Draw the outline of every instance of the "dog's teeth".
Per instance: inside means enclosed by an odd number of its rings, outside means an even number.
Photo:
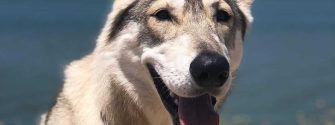
[[[175,94],[172,92],[169,93],[172,98],[175,98]]]
[[[179,103],[178,98],[178,96],[172,92],[169,93],[171,97],[172,97],[175,104],[178,104]]]
[[[174,98],[175,105],[176,104],[180,103],[178,102],[180,101],[176,98]]]

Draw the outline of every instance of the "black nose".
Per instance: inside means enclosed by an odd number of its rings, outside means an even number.
[[[221,86],[225,83],[229,76],[229,64],[227,60],[224,56],[214,52],[206,51],[201,53],[192,61],[192,62],[190,66],[190,72],[192,76],[196,83],[197,84],[201,87],[206,88],[216,88]]]

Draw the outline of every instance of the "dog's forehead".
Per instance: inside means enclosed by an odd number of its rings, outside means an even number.
[[[221,0],[202,0],[202,2],[206,5],[211,5],[211,4],[219,2]]]
[[[183,8],[183,7],[185,4],[185,0],[167,0],[170,4],[176,8]]]
[[[167,6],[177,10],[185,10],[187,8],[207,7],[212,7],[216,4],[217,4],[221,7],[227,9],[227,8],[230,9],[230,8],[226,0],[152,0],[152,5],[155,6],[165,7]]]

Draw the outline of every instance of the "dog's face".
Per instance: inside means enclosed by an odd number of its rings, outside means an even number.
[[[182,115],[185,108],[181,108],[183,104],[193,105],[188,103],[190,98],[194,102],[201,101],[205,102],[208,101],[214,105],[217,111],[224,99],[230,89],[233,78],[239,66],[241,60],[243,39],[246,29],[251,21],[250,8],[252,0],[241,0],[237,1],[233,0],[139,0],[119,5],[127,5],[114,15],[109,34],[108,35],[108,41],[111,42],[125,34],[132,39],[132,48],[137,50],[137,55],[141,62],[149,71],[160,95],[163,102],[171,114],[181,117],[183,124],[193,124],[185,116],[189,113]],[[196,104],[192,108],[200,108]],[[135,33],[129,36],[131,32]]]
[[[214,94],[220,94],[224,84],[230,76],[230,63],[229,50],[234,48],[236,33],[241,31],[243,27],[243,23],[236,23],[238,22],[242,22],[237,11],[235,12],[229,4],[225,1],[205,0],[201,1],[197,0],[159,0],[153,2],[148,8],[146,13],[147,17],[146,21],[148,29],[156,39],[147,43],[148,47],[144,49],[143,60],[147,60],[146,62],[153,66],[165,83],[173,92],[179,96],[189,97],[193,97],[201,95],[207,92]],[[218,71],[210,71],[213,65],[213,68],[219,68]]]

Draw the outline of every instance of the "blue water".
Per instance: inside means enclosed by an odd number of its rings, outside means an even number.
[[[257,0],[253,9],[255,17],[255,22],[251,31],[248,35],[245,44],[245,53],[238,79],[232,94],[223,107],[223,116],[227,121],[239,119],[241,125],[298,125],[299,117],[302,113],[308,119],[321,120],[327,112],[335,109],[335,27],[334,0],[322,0],[318,1],[312,0]],[[87,0],[53,0],[49,1],[39,0],[15,0],[7,1],[1,0],[0,5],[0,125],[34,125],[39,114],[47,110],[51,105],[62,83],[63,69],[71,60],[78,59],[93,50],[96,38],[103,24],[110,9],[110,1],[104,0],[97,1]],[[335,121],[335,117],[333,115],[330,119]]]

